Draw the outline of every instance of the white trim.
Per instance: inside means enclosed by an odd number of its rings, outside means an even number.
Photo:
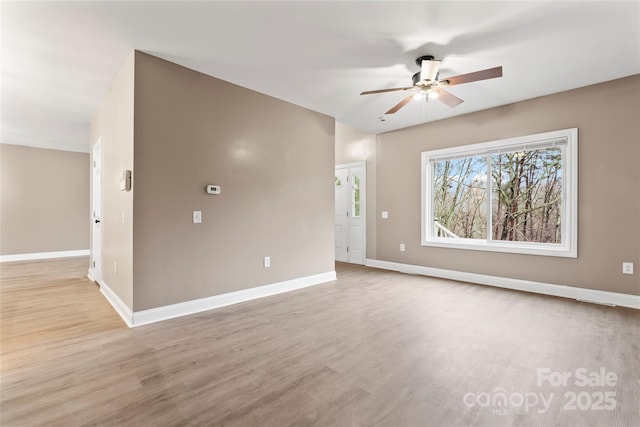
[[[428,151],[430,159],[437,161],[461,157],[473,156],[479,154],[483,154],[487,152],[510,152],[523,149],[523,145],[529,144],[532,150],[540,146],[547,147],[558,145],[563,145],[570,143],[570,139],[577,139],[577,128],[569,128],[560,130],[546,132],[522,136],[518,136],[504,139],[438,149]]]
[[[101,219],[102,215],[102,163],[101,138],[100,136],[92,146],[90,158],[91,206],[90,216],[91,220],[90,235],[91,233],[91,257],[90,261],[91,275],[96,282],[102,280],[102,248],[103,244],[102,227],[95,221]],[[96,241],[96,235],[100,238]],[[97,234],[96,229],[100,229]]]
[[[257,287],[242,290],[184,302],[146,310],[134,312],[132,322],[134,327],[209,310],[247,301],[278,294],[336,280],[336,271],[328,272]]]
[[[331,271],[324,273],[318,274],[285,281],[199,299],[140,311],[134,312],[104,283],[99,284],[101,292],[129,327],[135,327],[209,310],[291,291],[336,280],[336,271]]]
[[[362,166],[366,167],[366,161],[357,161],[355,162],[340,164],[335,165],[335,169],[341,169],[354,167],[358,167]]]
[[[425,246],[512,253],[520,253],[534,255],[577,258],[578,220],[578,128],[572,128],[536,134],[448,148],[425,151],[421,152],[421,245]],[[487,214],[487,230],[488,234],[485,238],[471,239],[461,238],[457,239],[437,237],[433,232],[433,188],[434,160],[446,159],[488,154],[493,150],[512,149],[516,148],[527,149],[527,145],[552,144],[559,143],[563,151],[563,192],[562,233],[561,244],[551,244],[527,242],[509,242],[490,239],[492,228],[490,210]]]
[[[365,265],[371,267],[408,273],[442,278],[503,288],[573,299],[582,301],[640,309],[640,296],[561,285],[538,282],[472,273],[407,264],[379,260],[367,259]]]
[[[342,169],[347,169],[349,178],[351,177],[350,172],[351,168],[361,167],[364,175],[361,177],[360,198],[360,213],[361,211],[360,219],[362,226],[362,240],[361,242],[363,255],[362,259],[362,263],[358,262],[357,263],[349,260],[349,253],[347,253],[347,262],[362,265],[365,263],[367,254],[367,205],[367,166],[366,161],[359,161],[355,162],[335,165],[335,171]],[[348,219],[348,233],[347,244],[351,243],[350,232],[350,221],[353,216],[351,215]],[[350,196],[349,211],[351,211],[351,194]]]
[[[84,250],[59,251],[53,252],[48,252],[30,253],[22,254],[4,255],[0,255],[0,262],[5,262],[26,261],[33,260],[50,259],[70,257],[90,256],[90,249],[86,249]]]
[[[92,281],[97,282],[96,278],[95,277],[95,272],[92,266],[88,270],[87,277]]]
[[[97,282],[100,287],[100,291],[114,309],[120,316],[130,329],[133,325],[133,315],[132,310],[128,306],[106,283],[102,282],[103,283]]]

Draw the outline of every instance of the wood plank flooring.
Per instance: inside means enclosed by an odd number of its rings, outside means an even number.
[[[640,426],[640,311],[594,305],[562,299],[337,263],[338,281],[322,285],[129,330],[100,294],[97,285],[86,278],[88,258],[0,264],[0,331],[1,335],[0,422],[3,426],[153,425],[158,426],[538,426]],[[602,368],[618,377],[614,385],[577,385],[576,369],[593,374]],[[537,374],[539,370],[552,374],[570,372],[567,385],[554,385]],[[616,409],[607,410],[599,399],[607,392]]]

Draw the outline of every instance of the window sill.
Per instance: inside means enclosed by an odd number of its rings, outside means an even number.
[[[555,245],[515,242],[510,243],[498,242],[475,241],[471,239],[455,239],[457,242],[450,241],[453,239],[433,239],[435,240],[422,241],[422,246],[429,247],[435,247],[455,249],[483,251],[521,254],[541,256],[547,256],[571,258],[577,258],[577,250],[560,245]]]

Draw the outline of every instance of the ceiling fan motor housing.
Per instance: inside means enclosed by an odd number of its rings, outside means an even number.
[[[422,69],[417,73],[412,76],[413,86],[425,89],[430,86],[431,83],[437,82],[439,74],[439,68],[441,61],[435,61],[434,56],[430,55],[425,55],[417,58],[415,62]],[[424,61],[429,61],[429,64],[423,64]]]
[[[422,63],[423,60],[427,60],[430,61],[435,59],[434,56],[430,55],[425,55],[417,58],[415,61],[418,67],[421,67]]]

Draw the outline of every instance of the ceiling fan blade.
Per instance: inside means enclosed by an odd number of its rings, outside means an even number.
[[[361,95],[364,95],[382,93],[398,91],[404,91],[408,90],[413,89],[413,85],[412,87],[404,87],[396,88],[384,89],[367,91],[361,92],[360,96]]]
[[[440,81],[440,83],[449,86],[467,83],[482,80],[495,78],[502,77],[502,66],[493,68],[479,71],[461,75],[446,78]]]
[[[393,114],[395,113],[403,107],[409,102],[412,100],[414,95],[409,95],[385,113],[386,114]]]
[[[447,91],[438,87],[434,87],[433,89],[438,95],[438,100],[439,100],[451,108],[455,107],[460,104],[464,101]]]
[[[431,81],[435,81],[437,75],[442,61],[432,60],[423,60],[421,63],[421,67],[420,80],[422,81],[426,80]]]

